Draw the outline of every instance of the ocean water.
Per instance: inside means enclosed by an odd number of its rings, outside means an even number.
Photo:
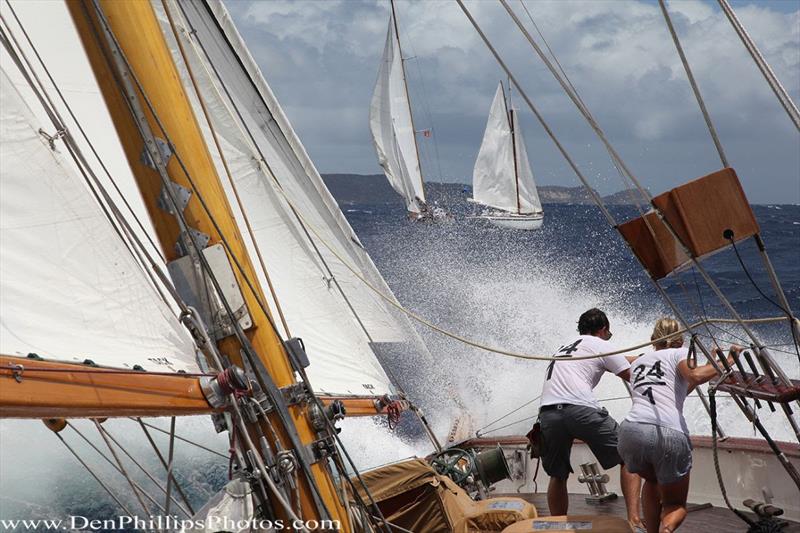
[[[594,205],[546,205],[545,225],[538,231],[516,231],[496,227],[481,220],[466,219],[470,208],[460,198],[443,198],[443,203],[455,206],[456,221],[448,224],[423,224],[407,222],[400,204],[343,205],[343,211],[395,294],[408,308],[446,329],[485,345],[525,353],[548,355],[576,333],[577,317],[591,306],[604,309],[610,318],[615,344],[620,348],[648,341],[655,319],[672,313],[622,239]],[[545,363],[514,359],[466,346],[418,324],[418,330],[474,416],[475,427],[487,434],[525,434],[539,403],[525,404],[539,395]],[[767,249],[794,312],[800,310],[800,205],[754,206]],[[730,249],[703,260],[704,267],[743,318],[781,316],[782,311],[760,295]],[[667,278],[662,284],[690,323],[705,317],[727,318],[731,315],[698,274],[691,270]],[[786,322],[752,327],[790,377],[800,378],[800,363]],[[606,375],[595,392],[618,421],[628,412],[629,400],[621,380]],[[757,287],[773,300],[777,299],[752,239],[736,245]],[[727,434],[752,437],[753,429],[730,400],[720,397],[720,420]],[[397,377],[412,397],[435,419],[440,407],[426,402],[426,376],[407,372]],[[749,340],[739,326],[726,324],[699,331],[706,342],[749,344]],[[687,402],[687,418],[693,433],[710,434],[710,423],[695,394]],[[785,419],[764,410],[759,414],[775,438],[795,440]],[[611,206],[612,214],[620,223],[639,214],[634,206]],[[520,410],[486,427],[490,423],[522,406]],[[448,421],[436,420],[445,427]]]
[[[464,219],[469,212],[461,198],[445,198],[458,217],[454,223],[429,225],[408,222],[400,203],[343,205],[342,209],[394,292],[403,304],[443,328],[486,345],[526,353],[549,355],[565,340],[574,335],[579,314],[592,306],[605,309],[611,321],[614,341],[620,348],[648,340],[654,320],[669,311],[619,236],[592,205],[547,205],[544,228],[529,233],[497,228],[482,221]],[[437,362],[437,377],[404,362],[388,362],[409,397],[426,412],[439,436],[448,433],[454,407],[438,389],[445,376],[471,414],[473,428],[487,435],[524,434],[533,421],[546,363],[514,359],[473,348],[418,325],[417,328]],[[0,426],[0,519],[58,517],[74,514],[103,519],[121,513],[112,500],[42,424],[35,421],[4,421]],[[361,470],[413,455],[424,455],[432,451],[413,420],[409,417],[392,433],[383,421],[350,418],[342,423],[342,439]],[[795,313],[800,310],[800,206],[775,205],[754,207],[772,260]],[[227,480],[227,460],[179,441],[176,447],[176,475],[197,508]],[[731,251],[724,251],[703,262],[715,280],[743,317],[778,316],[780,311],[758,294]],[[667,280],[664,287],[691,321],[701,316],[728,317],[724,307],[691,271]],[[65,438],[134,513],[142,513],[128,486],[95,451],[70,432]],[[163,480],[162,469],[136,424],[129,420],[107,421],[106,426],[146,468]],[[785,324],[754,327],[792,378],[800,377],[800,365]],[[206,416],[179,419],[177,433],[226,455],[227,441],[215,434]],[[621,421],[630,406],[626,391],[620,380],[608,374],[595,391],[614,417]],[[729,435],[753,436],[753,429],[729,400],[719,399],[721,425]],[[742,242],[738,248],[758,287],[774,300],[770,283],[752,243]],[[695,395],[687,399],[687,418],[693,433],[710,434],[710,424]],[[790,441],[794,439],[785,419],[762,410],[758,413],[775,438]],[[723,345],[745,337],[738,328],[727,325],[710,333]],[[159,492],[127,458],[123,460],[132,477],[156,496]],[[98,447],[105,447],[88,421],[75,423]],[[623,220],[636,214],[634,207],[613,207],[614,215]],[[166,453],[167,438],[155,432],[154,438]],[[169,423],[160,419],[153,423],[167,429]]]

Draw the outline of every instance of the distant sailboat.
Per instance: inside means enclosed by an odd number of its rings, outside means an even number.
[[[473,172],[473,202],[483,205],[490,209],[477,217],[486,219],[496,225],[510,228],[528,230],[538,229],[542,226],[544,215],[529,162],[516,111],[507,103],[502,83],[499,83],[490,111],[485,132]]]
[[[428,220],[449,218],[449,214],[441,207],[432,207],[427,204],[411,107],[399,39],[394,3],[392,2],[392,12],[389,22],[385,47],[370,107],[370,127],[379,163],[393,189],[404,198],[409,217],[414,220]]]

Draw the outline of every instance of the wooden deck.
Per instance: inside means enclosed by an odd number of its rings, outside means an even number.
[[[682,533],[740,532],[747,532],[748,526],[727,508],[703,508],[697,509],[698,505],[690,503],[688,516],[678,531]],[[625,518],[626,514],[624,501],[621,497],[613,501],[599,505],[587,504],[585,500],[585,495],[570,494],[570,502],[569,513],[578,515],[583,514],[610,515]],[[520,497],[534,504],[541,516],[549,516],[545,493],[523,493],[521,494],[507,494],[503,496],[511,496]],[[800,524],[790,521],[781,533],[800,533]],[[754,515],[747,513],[750,517],[755,519]],[[499,494],[492,494],[492,496],[502,496]]]

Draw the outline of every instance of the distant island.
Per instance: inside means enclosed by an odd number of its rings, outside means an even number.
[[[322,177],[331,193],[340,205],[389,203],[399,201],[399,196],[394,192],[383,174],[362,175],[356,174],[323,174]],[[582,186],[572,187],[545,185],[537,187],[540,198],[543,204],[593,204],[590,193]],[[471,186],[466,184],[431,182],[427,184],[429,197],[434,198],[441,197],[453,198],[471,191]],[[638,198],[638,191],[624,190],[603,197],[604,202],[609,205],[620,205],[632,203],[630,198]]]

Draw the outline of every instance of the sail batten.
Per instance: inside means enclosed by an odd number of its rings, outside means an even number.
[[[389,21],[385,46],[370,107],[370,128],[379,162],[389,182],[396,192],[404,198],[407,210],[413,213],[420,213],[426,200],[413,123],[399,41],[396,31],[395,17],[393,12]]]

